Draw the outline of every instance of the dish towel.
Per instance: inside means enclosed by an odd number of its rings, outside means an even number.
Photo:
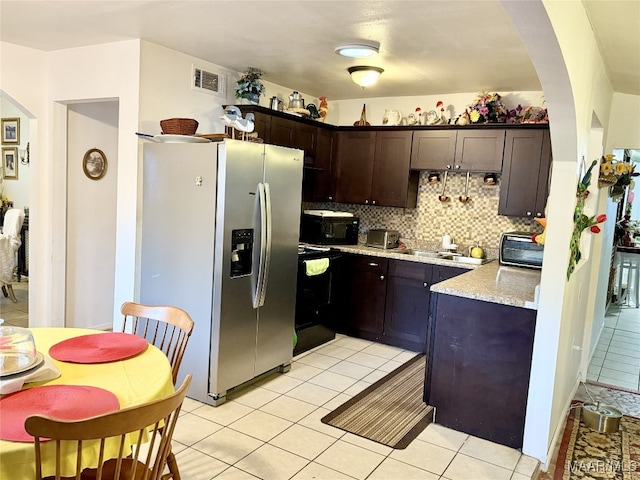
[[[47,355],[43,355],[44,361],[42,365],[34,370],[21,375],[17,374],[8,379],[0,380],[0,395],[6,395],[21,390],[24,384],[32,382],[37,382],[55,379],[60,376],[60,371],[51,359]]]
[[[329,258],[321,258],[319,259],[305,260],[306,276],[314,276],[319,275],[325,273],[329,266]]]

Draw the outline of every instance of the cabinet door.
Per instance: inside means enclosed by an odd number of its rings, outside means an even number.
[[[550,187],[550,174],[552,158],[551,152],[550,135],[548,130],[543,131],[542,145],[542,149],[537,193],[536,198],[535,213],[537,217],[542,217],[544,214]]]
[[[369,204],[371,197],[371,188],[373,173],[375,145],[375,132],[369,131],[343,131],[338,133],[338,173],[337,180],[336,201],[341,203],[364,204]]]
[[[466,129],[458,131],[456,143],[455,158],[455,169],[463,171],[490,172],[501,172],[502,166],[505,138],[505,129]]]
[[[295,123],[294,137],[292,147],[304,150],[304,161],[305,165],[315,166],[316,146],[318,127],[313,126],[302,123]]]
[[[500,189],[500,194],[498,214],[530,218],[543,213],[543,208],[537,209],[537,200],[541,170],[545,186],[548,178],[548,164],[549,160],[547,157],[545,169],[541,169],[544,130],[517,130],[513,129],[507,132],[505,146],[505,158]],[[544,197],[546,202],[546,192],[541,192],[541,198]]]
[[[407,196],[409,184],[412,131],[399,131],[397,132],[376,132],[373,179],[372,183],[371,204],[376,205],[398,207],[407,207]]]
[[[318,127],[315,158],[314,169],[308,173],[308,177],[312,185],[308,201],[317,202],[333,202],[335,197],[334,146],[334,139],[335,135],[333,131],[323,128]]]
[[[433,131],[415,131],[413,134],[411,157],[411,169],[420,170],[444,170],[453,167],[455,151],[457,130],[435,130]]]
[[[380,340],[383,326],[385,309],[385,296],[387,280],[387,260],[380,257],[353,255],[350,262],[351,267],[350,277],[348,319],[347,332],[358,337],[376,341]]]
[[[522,445],[536,317],[536,310],[521,308],[446,295],[436,294],[435,328],[432,334],[433,350],[428,361],[425,383],[425,402],[437,408],[438,424],[519,450]]]
[[[296,126],[295,121],[274,116],[271,120],[270,139],[271,144],[289,147],[295,147],[294,137]]]
[[[389,274],[387,280],[387,287],[385,313],[382,341],[385,343],[419,352],[424,352],[426,347],[426,336],[429,312],[431,265],[398,260],[389,260]]]
[[[470,271],[464,268],[444,266],[445,265],[433,265],[432,270],[431,284],[435,284],[462,274]]]

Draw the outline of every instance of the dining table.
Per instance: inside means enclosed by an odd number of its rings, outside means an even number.
[[[147,344],[141,352],[127,358],[119,360],[84,363],[56,360],[49,353],[52,348],[81,337],[109,333],[104,331],[76,328],[31,328],[37,351],[41,354],[59,370],[60,375],[56,378],[49,380],[24,384],[18,394],[24,390],[44,386],[60,385],[96,388],[113,394],[120,409],[142,404],[167,396],[175,391],[172,379],[172,370],[168,359],[163,352],[151,344]],[[18,441],[0,440],[0,480],[29,480],[35,478],[35,450],[33,441]],[[53,454],[47,455],[48,447],[52,453],[55,447],[54,442],[44,442],[43,465],[43,476],[55,475],[55,459]],[[76,450],[71,449],[62,463],[62,475],[72,475],[75,464]],[[95,450],[90,443],[83,447],[83,461],[90,467],[90,462],[95,461],[95,452],[89,451],[85,453],[85,448]],[[3,401],[13,394],[0,397],[0,424],[12,414],[10,408],[3,409]]]

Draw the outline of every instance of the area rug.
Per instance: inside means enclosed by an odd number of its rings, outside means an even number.
[[[433,408],[423,402],[423,395],[425,372],[425,355],[418,355],[411,360],[367,388],[321,419],[323,423],[328,424],[354,434],[397,449],[405,449],[433,419]]]
[[[581,410],[578,406],[572,410],[566,422],[552,476],[548,474],[540,477],[555,480],[595,480],[599,479],[616,480],[640,480],[640,419],[624,415],[621,420],[618,432],[606,434],[598,432],[587,427],[581,419]]]

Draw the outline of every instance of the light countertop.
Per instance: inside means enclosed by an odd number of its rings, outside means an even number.
[[[387,250],[359,245],[340,245],[332,248],[348,253],[367,255],[407,261],[441,265],[466,269],[470,271],[431,286],[431,291],[438,293],[513,306],[537,310],[537,301],[536,288],[540,283],[540,270],[516,267],[500,266],[497,260],[493,260],[483,265],[466,264],[445,259],[410,255],[391,249]]]

